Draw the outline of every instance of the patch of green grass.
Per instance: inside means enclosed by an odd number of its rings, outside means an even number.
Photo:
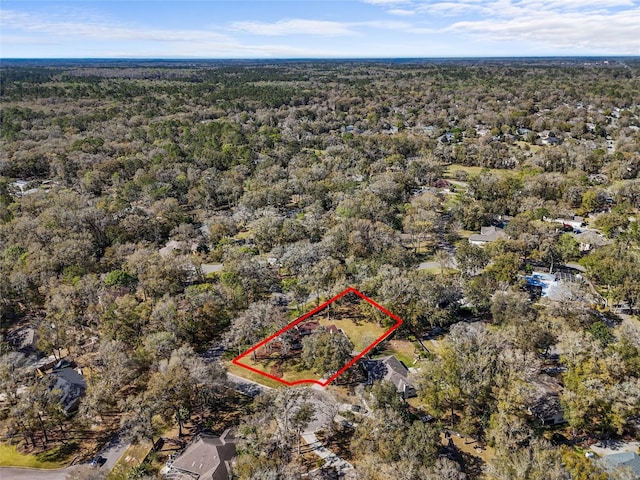
[[[432,266],[434,267],[423,268],[418,271],[420,272],[438,275],[443,274],[447,275],[456,273],[459,271],[458,270],[450,268],[445,268],[443,269],[439,266]]]
[[[415,348],[412,342],[404,340],[392,340],[384,343],[384,348],[382,349],[376,350],[375,357],[381,357],[390,355],[394,355],[399,360],[404,363],[405,366],[410,367],[414,366],[415,354]]]
[[[142,443],[130,445],[107,476],[107,480],[128,480],[130,471],[139,466],[150,452],[153,445],[149,442],[140,442]]]
[[[283,369],[281,376],[282,379],[290,382],[307,379],[315,379],[319,377],[316,373],[311,370],[302,367],[298,358],[290,358],[281,362],[280,368]],[[250,355],[242,359],[242,363],[268,373],[273,374],[272,369],[278,362],[278,358],[272,358],[262,359],[256,362]],[[266,385],[270,382],[278,383],[266,377],[261,377],[265,380],[253,380]],[[261,376],[252,372],[245,370],[248,374],[252,375]],[[242,377],[249,378],[243,372]]]
[[[334,325],[343,331],[354,345],[354,350],[358,352],[362,351],[374,341],[385,333],[387,329],[375,323],[367,321],[362,321],[357,323],[349,319],[336,319],[323,315],[317,319],[322,326]]]
[[[66,465],[60,457],[59,453],[60,447],[36,455],[30,454],[24,454],[17,451],[16,445],[0,444],[0,466],[7,467],[23,467],[45,469],[56,469],[65,467]]]
[[[229,364],[227,367],[228,372],[238,376],[272,388],[282,388],[286,386],[279,382],[250,371],[244,368],[238,366],[234,364]],[[249,362],[245,362],[246,356],[241,362],[249,364]]]
[[[468,230],[464,230],[462,229],[457,232],[460,237],[463,238],[468,239],[470,235],[477,233],[479,232],[477,232]]]
[[[66,463],[70,462],[71,458],[78,450],[79,445],[75,442],[69,442],[58,446],[54,448],[41,453],[37,454],[38,459],[44,462],[57,463]]]
[[[445,173],[446,178],[455,179],[455,172],[460,171],[466,171],[468,176],[477,176],[484,170],[497,175],[503,175],[514,172],[510,170],[500,169],[492,169],[474,166],[467,166],[454,164],[448,166]]]

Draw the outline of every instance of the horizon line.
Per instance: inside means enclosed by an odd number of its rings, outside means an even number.
[[[623,59],[640,58],[640,54],[636,55],[622,54],[586,54],[584,55],[489,55],[458,56],[454,55],[446,56],[373,56],[325,57],[321,56],[317,57],[156,57],[152,56],[128,57],[25,57],[0,57],[0,62],[11,61],[36,60],[40,61],[55,60],[116,60],[120,61],[143,60],[177,61],[275,61],[334,60],[366,60],[370,61],[383,60],[420,60],[443,59],[458,59],[462,60],[469,59],[569,59],[573,58],[604,59]]]

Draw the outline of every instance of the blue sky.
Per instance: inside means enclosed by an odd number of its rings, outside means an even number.
[[[573,55],[640,55],[640,0],[334,0],[278,1],[212,0],[182,1],[130,0],[20,1],[3,0],[0,7],[0,58],[284,58],[520,56]]]

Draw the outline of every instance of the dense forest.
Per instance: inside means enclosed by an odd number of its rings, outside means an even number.
[[[638,440],[640,432],[640,62],[636,59],[530,59],[526,60],[283,62],[61,62],[2,65],[0,87],[0,377],[1,441],[22,451],[88,459],[116,432],[137,443],[235,427],[239,439],[235,473],[237,479],[298,479],[318,465],[300,450],[300,436],[314,415],[307,388],[277,388],[253,397],[240,393],[226,372],[246,376],[230,359],[350,285],[405,320],[376,353],[392,352],[411,368],[417,396],[405,401],[388,381],[368,384],[360,361],[326,390],[344,402],[368,406],[366,415],[349,414],[349,422],[326,421],[320,437],[349,461],[360,479],[601,479],[608,475],[583,453],[593,442]],[[86,388],[76,408],[67,409],[51,379],[51,364],[66,360],[86,378]],[[129,473],[129,478],[154,478],[166,458],[159,451]],[[322,376],[333,371],[317,358],[336,355],[329,335],[308,364]],[[536,407],[554,404],[564,419],[551,427]],[[468,453],[449,437],[465,437],[480,447]],[[315,469],[314,478],[337,478],[335,470]],[[78,473],[76,478],[102,478],[96,469]],[[536,282],[552,276],[552,289]],[[622,470],[610,478],[634,478]],[[367,312],[384,326],[386,319]]]

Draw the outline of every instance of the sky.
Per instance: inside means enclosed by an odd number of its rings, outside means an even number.
[[[3,0],[0,4],[0,58],[390,58],[435,57],[589,56],[640,55],[640,0],[306,0],[302,1],[236,0],[125,0],[19,1]]]

